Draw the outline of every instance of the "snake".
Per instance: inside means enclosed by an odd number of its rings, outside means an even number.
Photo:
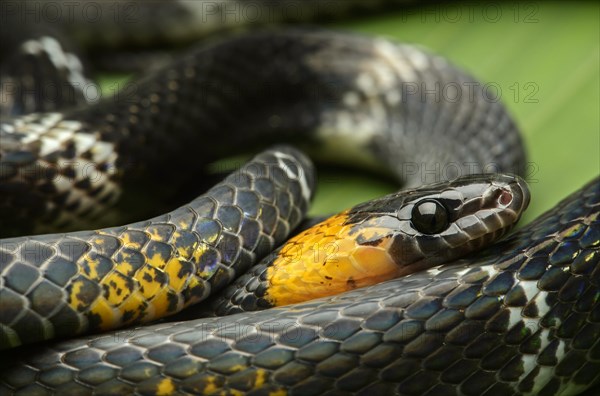
[[[416,46],[326,30],[294,28],[252,31],[206,43],[142,77],[125,95],[90,105],[80,90],[87,77],[79,59],[57,36],[27,32],[15,42],[14,64],[47,63],[57,81],[70,80],[64,104],[21,90],[8,100],[10,117],[3,116],[0,151],[3,233],[12,237],[0,240],[1,325],[2,368],[0,387],[2,394],[368,394],[575,394],[598,382],[599,283],[598,273],[600,179],[596,179],[520,231],[481,252],[473,251],[507,233],[529,202],[527,189],[520,177],[476,172],[524,174],[525,152],[517,128],[500,102],[486,100],[482,85],[448,61]],[[102,222],[115,201],[151,174],[159,175],[167,194],[187,188],[191,176],[212,160],[236,150],[286,141],[311,148],[313,157],[382,169],[402,181],[408,189],[356,206],[306,230],[284,243],[306,212],[316,182],[310,160],[293,148],[277,146],[259,155],[203,195],[175,210],[146,221],[88,231],[42,234]],[[335,242],[334,262],[348,269],[333,276],[301,248],[307,242]],[[12,82],[31,83],[31,67],[15,67],[2,74]],[[458,89],[455,101],[424,94],[426,87]],[[377,267],[374,283],[398,274],[406,277],[373,284],[359,278],[363,268]],[[188,307],[185,320],[140,326]],[[208,297],[218,317],[194,319]],[[327,245],[315,252],[332,258]],[[422,187],[426,175],[437,182]],[[469,87],[469,95],[459,95],[461,87]]]

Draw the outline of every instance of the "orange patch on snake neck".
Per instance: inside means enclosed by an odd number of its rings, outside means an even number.
[[[399,273],[400,269],[388,252],[392,241],[391,230],[383,227],[372,227],[346,223],[349,213],[343,212],[299,234],[288,241],[267,271],[267,277],[269,284],[265,297],[273,306],[281,306],[336,294],[357,288],[375,284],[394,277]],[[357,242],[358,235],[372,242],[362,245]]]

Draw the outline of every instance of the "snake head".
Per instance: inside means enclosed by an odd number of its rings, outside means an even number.
[[[529,193],[525,183],[520,177],[488,174],[465,177],[412,190],[405,190],[363,203],[332,217],[293,237],[277,251],[274,259],[268,258],[259,265],[261,274],[254,274],[260,280],[252,284],[265,283],[261,297],[271,306],[284,305],[330,295],[365,286],[432,267],[462,256],[486,246],[504,235],[518,220],[529,202]]]
[[[493,175],[467,175],[453,181],[428,185],[417,189],[395,193],[353,208],[357,237],[361,243],[385,245],[390,255],[398,266],[401,275],[427,268],[458,258],[489,245],[507,233],[517,222],[528,205],[530,198],[529,191],[524,180],[517,176],[497,174]],[[380,230],[374,237],[368,238],[374,228]]]

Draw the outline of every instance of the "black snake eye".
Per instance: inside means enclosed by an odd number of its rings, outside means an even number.
[[[435,234],[444,231],[449,225],[448,214],[446,209],[440,202],[433,200],[423,200],[415,205],[412,211],[411,220],[414,228],[418,231],[424,234]]]

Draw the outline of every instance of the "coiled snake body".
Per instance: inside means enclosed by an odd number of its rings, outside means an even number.
[[[439,267],[332,297],[264,311],[140,327],[40,346],[24,346],[3,352],[0,393],[55,394],[285,394],[572,394],[597,383],[600,370],[599,183],[596,179],[506,241],[444,267]],[[265,30],[229,38],[197,49],[140,79],[133,90],[115,99],[64,111],[25,90],[16,92],[6,111],[54,110],[3,119],[0,150],[3,234],[14,235],[76,226],[105,215],[119,195],[151,173],[170,176],[161,179],[161,189],[181,191],[204,165],[237,147],[285,141],[316,147],[314,155],[381,166],[412,187],[422,184],[424,174],[437,181],[460,175],[493,171],[523,174],[525,157],[518,131],[500,104],[485,99],[480,85],[445,60],[415,47],[352,35],[316,30]],[[100,230],[5,239],[0,241],[1,348],[150,321],[192,305],[220,289],[285,240],[304,215],[315,183],[310,161],[292,148],[280,147],[264,153],[188,205],[148,221]],[[374,263],[375,248],[391,252],[393,264],[419,263],[418,270],[437,264],[431,251],[445,250],[447,261],[506,231],[528,203],[527,191],[520,180],[510,176],[473,176],[401,193],[355,207],[325,224],[355,238]],[[18,44],[3,79],[25,82],[30,69],[10,66],[45,60],[53,65],[57,79],[86,78],[71,54],[53,37],[32,35]],[[275,304],[285,293],[267,293],[264,285],[277,285],[270,272],[278,263],[270,261],[249,273],[215,303],[227,314]],[[415,210],[433,202],[446,208],[445,227],[416,222]],[[452,102],[423,94],[424,89],[439,86],[471,89]],[[81,103],[81,92],[65,98],[65,105]],[[344,282],[350,289],[363,285],[353,276]],[[281,282],[289,290],[296,290],[285,277]],[[386,235],[390,223],[401,230]]]

